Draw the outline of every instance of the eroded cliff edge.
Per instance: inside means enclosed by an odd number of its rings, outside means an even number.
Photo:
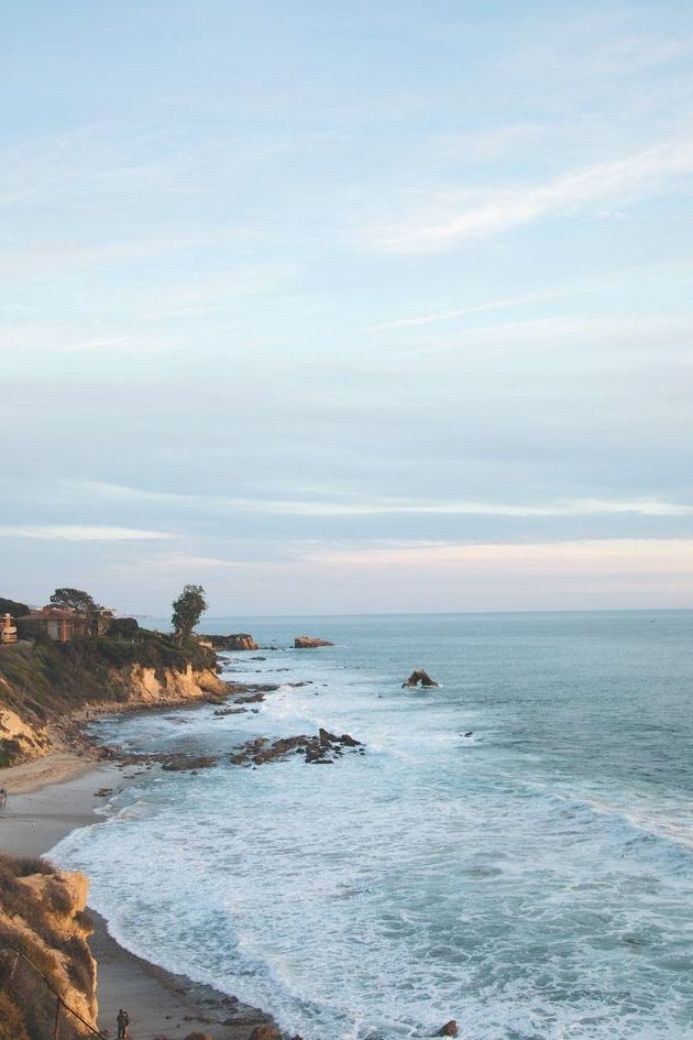
[[[92,928],[86,911],[88,881],[81,873],[60,873],[44,860],[0,856],[0,1040],[28,1040],[53,1034],[57,1009],[61,1038],[84,1037],[87,1025],[95,1029],[97,1021],[96,966],[87,942]]]
[[[218,678],[215,651],[193,642],[182,647],[161,634],[141,630],[136,640],[126,640],[103,637],[79,639],[65,644],[48,643],[22,644],[2,648],[0,655],[0,768],[38,757],[65,745],[65,723],[75,714],[90,708],[121,710],[130,706],[183,703],[226,692],[226,685]]]

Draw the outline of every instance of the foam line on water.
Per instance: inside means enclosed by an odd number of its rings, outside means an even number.
[[[541,680],[553,658],[546,648],[546,621],[527,681],[516,663],[527,634],[524,620],[506,655],[470,642],[462,666],[454,638],[442,649],[424,632],[417,650],[408,627],[366,652],[356,635],[344,640],[358,667],[346,667],[342,650],[308,657],[277,653],[251,681],[281,677],[282,688],[247,714],[218,719],[208,707],[197,709],[190,725],[141,717],[104,724],[104,737],[175,747],[184,732],[205,746],[221,748],[260,732],[272,738],[323,726],[367,741],[369,753],[320,770],[295,760],[250,771],[221,766],[193,777],[148,775],[111,803],[118,816],[62,842],[56,854],[64,864],[83,868],[93,877],[93,901],[128,948],[273,1011],[285,1027],[308,1038],[424,1037],[455,1016],[465,1040],[687,1040],[692,1022],[693,861],[686,843],[674,839],[691,808],[678,755],[665,788],[633,773],[648,752],[635,730],[624,743],[637,676],[629,670],[622,685],[623,711],[612,692],[607,703],[596,678],[576,696],[560,696],[575,683],[574,653],[561,631],[552,652],[561,665]],[[425,695],[400,690],[402,645],[409,659],[425,660],[446,685]],[[642,632],[623,661],[637,665]],[[651,726],[643,731],[651,743],[659,732]],[[315,685],[297,688],[286,684],[305,679]],[[606,736],[606,709],[615,714]],[[670,713],[682,720],[678,700]]]

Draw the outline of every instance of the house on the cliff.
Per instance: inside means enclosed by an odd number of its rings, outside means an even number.
[[[17,628],[12,617],[8,612],[0,616],[0,644],[13,644],[17,642]]]
[[[19,620],[18,625],[23,638],[33,638],[42,635],[47,637],[53,641],[64,643],[74,638],[89,635],[91,628],[90,618],[85,614],[66,607],[57,607],[48,605],[39,610],[33,610],[27,615]]]

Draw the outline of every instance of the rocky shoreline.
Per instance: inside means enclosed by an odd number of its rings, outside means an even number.
[[[260,713],[258,705],[278,690],[312,685],[312,679],[290,682],[240,682],[219,676],[222,667],[240,663],[230,659],[225,646],[223,664],[214,650],[217,667],[208,673],[214,681],[202,683],[159,683],[154,696],[142,697],[141,685],[124,701],[103,701],[87,703],[51,726],[51,743],[92,763],[92,776],[100,775],[108,781],[91,792],[91,813],[103,800],[126,790],[127,784],[143,771],[187,772],[191,775],[221,765],[252,769],[295,758],[309,765],[335,765],[347,755],[367,755],[366,745],[349,733],[336,734],[321,727],[317,733],[302,733],[270,738],[261,734],[209,755],[197,752],[127,751],[99,740],[98,723],[113,715],[162,713],[211,707],[213,718]],[[96,928],[91,944],[100,968],[101,1027],[115,1016],[119,1002],[128,1004],[141,1024],[148,1014],[143,1003],[139,1010],[132,997],[122,997],[121,982],[113,979],[109,965],[118,964],[118,973],[125,973],[128,986],[143,987],[148,993],[146,1005],[154,1003],[156,1024],[149,1032],[140,1025],[133,1034],[138,1040],[285,1040],[270,1016],[242,1005],[234,998],[169,973],[126,951],[108,933],[106,923],[95,914]],[[97,822],[92,815],[87,821],[71,822],[57,838],[54,831],[40,850],[43,854],[74,827]],[[438,686],[425,672],[416,670],[404,686]],[[242,634],[246,661],[268,659],[247,656],[247,651],[258,648],[253,639]],[[295,650],[330,644],[314,639],[301,648],[297,637]],[[454,1036],[452,1021],[440,1035]],[[265,672],[288,670],[267,668]]]
[[[300,753],[306,764],[334,764],[346,753],[365,754],[365,745],[348,734],[335,735],[321,728],[317,734],[300,734],[274,740],[260,736],[241,745],[232,745],[224,756],[155,752],[134,753],[100,743],[94,724],[112,715],[151,713],[215,705],[214,715],[220,718],[233,714],[255,712],[266,696],[280,689],[280,683],[242,683],[215,678],[208,688],[171,698],[88,704],[50,725],[50,745],[54,750],[22,766],[8,767],[6,774],[43,762],[47,767],[52,754],[72,755],[87,766],[82,778],[82,795],[89,797],[84,785],[100,773],[108,781],[89,793],[92,813],[102,800],[123,791],[140,770],[188,771],[192,773],[224,763],[253,769]],[[169,973],[124,950],[108,933],[107,923],[91,910],[96,925],[89,944],[99,968],[100,1025],[109,1036],[107,1025],[117,1012],[116,1004],[129,1004],[118,987],[143,988],[149,993],[148,1002],[156,1007],[156,1029],[151,1032],[143,1014],[135,1009],[134,1018],[139,1019],[136,1040],[281,1040],[281,1034],[269,1014],[240,1004],[235,998]],[[13,816],[18,826],[39,821],[22,818],[22,801],[49,792],[58,815],[62,788],[71,784],[70,779],[48,788],[39,788],[39,795],[14,796],[11,814],[3,816],[0,839],[5,850],[23,855],[27,852],[25,832],[7,842]],[[100,822],[92,816],[86,819],[65,818],[65,827],[46,829],[46,841],[32,841],[31,854],[44,854],[75,826]],[[309,681],[287,684],[299,687],[309,685]],[[122,771],[134,767],[138,771],[123,775]]]
[[[348,734],[335,735],[322,728],[315,734],[292,735],[272,742],[267,737],[259,736],[239,747],[231,747],[226,755],[196,755],[183,752],[125,752],[120,748],[101,743],[89,728],[101,717],[119,713],[162,712],[177,708],[197,708],[204,704],[219,706],[213,713],[218,718],[255,711],[250,705],[261,703],[267,695],[280,689],[281,683],[242,683],[220,679],[216,691],[197,698],[193,704],[187,699],[177,699],[161,704],[143,703],[112,706],[104,704],[78,713],[64,725],[70,730],[69,743],[100,760],[112,761],[120,766],[159,766],[166,771],[196,771],[213,767],[225,761],[235,765],[256,766],[287,758],[291,754],[302,754],[307,764],[332,764],[347,750],[365,755],[365,744]],[[297,688],[313,684],[310,679],[283,685]],[[239,637],[216,637],[233,640]],[[102,797],[111,792],[101,791]]]

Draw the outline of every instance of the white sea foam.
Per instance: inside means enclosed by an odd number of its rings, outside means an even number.
[[[449,1018],[458,1018],[462,1038],[484,1040],[685,1040],[692,1029],[693,859],[682,836],[691,802],[674,762],[666,786],[638,775],[645,754],[636,734],[624,734],[630,703],[606,723],[598,666],[589,681],[596,693],[576,706],[573,645],[558,638],[553,652],[561,658],[544,678],[547,636],[539,630],[540,649],[519,669],[520,639],[511,629],[504,654],[477,636],[479,650],[465,648],[463,677],[456,643],[411,645],[396,627],[374,646],[360,650],[358,630],[326,653],[267,653],[267,662],[245,662],[245,678],[270,681],[274,668],[289,667],[279,690],[259,705],[260,713],[219,717],[207,706],[189,714],[190,724],[182,727],[160,715],[103,723],[103,736],[141,746],[210,748],[218,752],[259,732],[273,738],[325,727],[366,740],[369,751],[317,769],[296,759],[250,771],[226,765],[191,776],[139,777],[137,787],[112,800],[110,822],[69,836],[55,852],[61,861],[90,873],[94,903],[122,944],[172,970],[186,973],[273,1011],[287,1029],[307,1037],[428,1036]],[[410,657],[426,661],[446,685],[425,695],[400,689],[404,644]],[[622,683],[630,692],[637,677],[637,658]],[[313,686],[288,686],[308,678]]]

